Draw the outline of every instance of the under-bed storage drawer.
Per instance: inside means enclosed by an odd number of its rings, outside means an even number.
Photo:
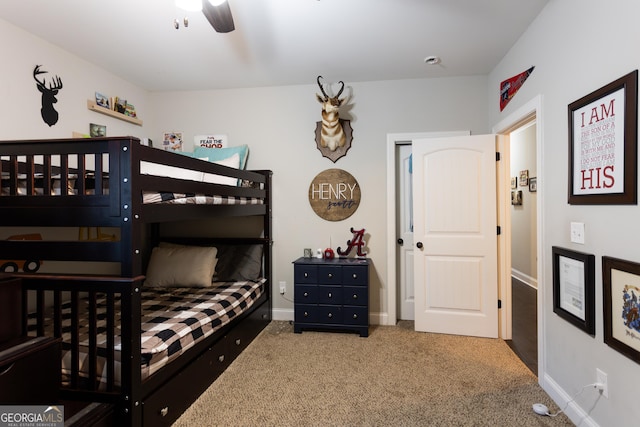
[[[262,330],[270,321],[268,310],[268,304],[264,304],[254,311],[237,326],[228,333],[227,337],[227,343],[230,361],[233,361]]]
[[[28,405],[35,404],[48,405],[58,402],[61,377],[60,369],[61,361],[60,338],[32,337],[23,336],[17,339],[5,342],[0,348],[0,403],[5,404],[11,404]]]
[[[143,426],[170,426],[191,404],[229,365],[232,360],[229,356],[228,339],[224,336],[214,345],[201,355],[191,364],[170,380],[170,382],[162,386],[143,402]],[[176,393],[177,389],[181,392]]]

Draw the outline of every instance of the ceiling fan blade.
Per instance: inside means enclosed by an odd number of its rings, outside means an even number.
[[[216,31],[220,33],[227,33],[233,31],[235,28],[231,11],[227,0],[218,6],[211,5],[208,0],[203,0],[203,13],[209,22]]]

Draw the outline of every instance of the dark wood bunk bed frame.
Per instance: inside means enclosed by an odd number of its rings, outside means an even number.
[[[120,263],[120,276],[104,276],[65,274],[17,273],[23,284],[23,312],[27,313],[27,299],[34,296],[38,322],[37,335],[45,335],[43,324],[45,308],[53,299],[54,335],[61,336],[60,304],[70,298],[75,308],[80,296],[89,298],[89,336],[95,336],[97,320],[95,305],[96,295],[105,295],[107,300],[107,336],[106,363],[108,367],[106,390],[97,390],[95,376],[88,390],[78,380],[78,372],[71,371],[69,386],[62,387],[61,396],[66,401],[100,402],[114,405],[114,421],[119,425],[170,425],[196,399],[272,319],[271,289],[272,279],[271,171],[252,171],[238,170],[142,145],[133,137],[74,139],[0,141],[1,170],[4,179],[8,175],[10,195],[0,195],[0,217],[4,227],[117,227],[120,231],[119,241],[80,241],[0,240],[0,259],[31,259],[65,261],[103,261]],[[263,223],[262,235],[256,238],[183,240],[197,244],[259,244],[263,246],[263,277],[267,278],[262,296],[251,308],[144,380],[141,373],[141,289],[151,249],[160,239],[160,223],[231,216],[261,216]],[[158,191],[261,198],[263,204],[229,205],[171,205],[142,203],[142,191]],[[259,184],[259,188],[223,185],[141,174],[140,161],[150,162],[246,180]],[[51,195],[50,183],[55,175],[59,176],[61,188],[67,188],[69,174],[76,174],[77,195]],[[113,332],[117,325],[121,331],[121,385],[116,386],[113,367],[115,354]],[[89,375],[96,375],[96,360],[98,349],[94,338],[89,340]],[[78,358],[77,322],[72,329],[72,362]],[[18,181],[26,175],[26,195],[17,195]],[[114,312],[120,310],[121,324],[116,325]],[[43,195],[35,196],[35,188],[40,184]],[[99,183],[108,180],[108,193]],[[27,316],[23,320],[23,332],[27,333]],[[87,167],[87,159],[95,159],[94,163]],[[92,195],[85,193],[93,185]],[[113,305],[119,297],[120,306]]]

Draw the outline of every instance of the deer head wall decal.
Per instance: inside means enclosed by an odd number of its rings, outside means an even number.
[[[340,88],[336,96],[329,96],[325,90],[321,81],[322,76],[317,76],[317,83],[322,94],[316,94],[317,100],[322,104],[322,121],[317,122],[316,131],[316,143],[318,148],[324,156],[330,158],[334,163],[341,157],[345,155],[351,144],[352,138],[352,130],[349,120],[340,119],[339,114],[339,108],[345,101],[347,97],[339,98],[344,90],[344,82],[340,81]]]
[[[60,77],[56,76],[54,77],[48,87],[47,87],[45,79],[39,80],[38,75],[47,73],[49,72],[40,70],[41,65],[36,65],[33,71],[33,76],[37,83],[37,88],[42,93],[41,106],[41,115],[45,123],[51,126],[57,123],[59,117],[58,113],[54,108],[53,104],[57,102],[56,96],[63,85]]]

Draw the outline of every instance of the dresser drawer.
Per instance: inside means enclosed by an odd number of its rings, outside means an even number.
[[[296,265],[294,269],[294,277],[295,283],[314,283],[314,284],[318,282],[318,266],[301,264],[302,265]]]
[[[338,286],[318,286],[317,289],[318,289],[317,302],[321,304],[342,304],[343,296],[343,291],[342,287]]]
[[[318,284],[342,284],[342,266],[326,265],[319,265],[318,268]]]
[[[344,266],[342,270],[342,284],[346,285],[359,286],[368,286],[368,265],[363,265],[361,266]]]
[[[294,288],[294,302],[297,304],[313,304],[318,302],[318,287],[314,285],[301,285],[297,284]]]
[[[349,305],[353,305],[364,306],[368,305],[368,287],[352,286],[344,286],[342,296],[342,304]]]
[[[318,322],[318,318],[319,314],[317,305],[295,304],[294,317],[294,322],[299,323],[313,323]]]
[[[368,311],[367,307],[363,306],[342,306],[343,318],[343,323],[349,325],[368,325]]]

